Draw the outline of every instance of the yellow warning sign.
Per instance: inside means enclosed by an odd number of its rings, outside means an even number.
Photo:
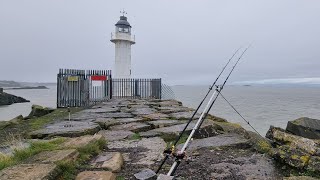
[[[79,80],[79,76],[68,76],[68,81],[78,81]]]

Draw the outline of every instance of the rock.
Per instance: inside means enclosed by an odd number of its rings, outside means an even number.
[[[120,171],[122,166],[123,166],[123,156],[118,152],[103,152],[102,154],[98,155],[98,157],[94,160],[91,162],[91,166],[95,168],[103,169],[107,169],[112,171],[113,172],[118,172]]]
[[[134,109],[136,110],[132,111],[132,114],[139,116],[145,115],[152,114],[156,112],[156,110],[152,108],[140,108],[138,109]]]
[[[150,169],[145,169],[140,172],[135,174],[134,173],[134,177],[139,180],[156,180],[157,178],[157,176],[155,172]]]
[[[271,126],[267,133],[266,137],[268,138],[279,145],[285,144],[289,144],[292,149],[298,148],[305,152],[310,154],[313,155],[320,151],[319,142],[320,141],[317,141],[301,137],[287,133],[282,129],[280,128],[276,128],[272,126]]]
[[[99,134],[103,136],[104,136],[107,141],[117,141],[125,139],[133,136],[134,134],[134,133],[130,131],[120,130],[115,131],[107,130],[101,130],[103,131],[99,131],[99,133],[97,134]]]
[[[6,168],[1,171],[0,172],[0,179],[3,180],[41,180],[52,179],[56,179],[56,178],[58,174],[58,169],[56,165],[52,163],[47,164],[43,164],[41,163],[39,164],[21,164]]]
[[[76,178],[76,180],[116,180],[116,175],[111,172],[107,171],[86,171],[79,173]]]
[[[27,160],[27,162],[32,163],[53,163],[59,161],[68,161],[68,162],[76,160],[79,154],[76,149],[70,149],[66,150],[61,150],[45,151],[35,155]]]
[[[99,124],[102,128],[107,129],[111,126],[123,124],[135,122],[139,122],[144,120],[141,118],[120,118],[116,119],[112,118],[99,118],[94,121],[94,122]]]
[[[194,112],[194,109],[188,108],[189,107],[177,106],[170,106],[166,107],[157,107],[156,109],[160,112],[166,114],[168,114],[180,112],[187,112],[191,111]]]
[[[161,136],[161,133],[153,131],[149,131],[145,132],[141,132],[139,133],[140,137],[144,138],[148,138],[153,137]]]
[[[320,157],[318,156],[311,156],[308,163],[307,169],[311,171],[318,172],[320,173]]]
[[[287,145],[282,145],[284,146],[279,146],[278,148],[272,149],[271,154],[273,157],[281,162],[288,164],[291,166],[298,168],[303,168],[307,165],[310,158],[310,155],[301,150],[302,149],[293,148]]]
[[[188,147],[188,150],[191,151],[196,150],[202,148],[209,148],[225,146],[248,146],[248,140],[242,137],[237,134],[231,133],[233,134],[225,134],[219,135],[212,137],[201,139],[196,139],[192,141]],[[183,145],[184,144],[181,144],[177,146],[177,149],[181,149]]]
[[[168,115],[161,113],[151,113],[153,114],[142,115],[142,116],[144,119],[153,120],[167,119],[170,117]]]
[[[307,138],[312,139],[320,139],[320,120],[308,118],[307,117],[303,117],[292,121],[289,121],[287,124],[286,130],[292,133],[293,134]]]
[[[61,122],[58,122],[51,125],[49,125],[42,129],[31,132],[30,135],[33,138],[41,138],[57,136],[71,137],[75,137],[90,134],[94,134],[100,130],[101,129],[99,125],[95,123],[90,122],[72,121],[65,121]]]
[[[247,135],[247,131],[242,127],[241,126],[241,125],[235,123],[225,122],[214,122],[214,124],[215,124],[220,128],[218,129],[228,133],[235,133],[245,135]]]
[[[97,108],[83,110],[82,112],[87,113],[113,113],[120,112],[120,108],[118,107],[107,107],[101,106],[99,107],[95,107]]]
[[[318,178],[314,178],[309,176],[293,176],[291,177],[284,177],[283,180],[318,180]]]
[[[194,112],[190,112],[192,111],[188,112],[182,112],[172,113],[168,115],[173,119],[184,120],[189,120],[192,116]],[[196,113],[194,117],[192,118],[195,119],[199,119],[200,115],[201,114]]]
[[[247,131],[249,139],[249,142],[252,147],[258,152],[261,153],[269,153],[272,148],[272,146],[269,140],[265,138],[264,138],[256,133],[255,132]]]
[[[170,176],[162,174],[159,174],[158,178],[156,179],[159,180],[173,180],[174,178],[174,176]]]
[[[76,113],[71,115],[71,120],[78,121],[91,121],[95,120],[99,118],[106,118],[110,119],[115,118],[130,118],[135,117],[130,113],[123,112],[107,113],[86,113],[81,111],[81,112]],[[67,120],[68,120],[68,117],[64,118]]]
[[[116,119],[112,118],[98,118],[92,122],[99,124],[101,128],[106,129],[107,129],[111,126],[120,124]]]
[[[165,141],[170,141],[175,140],[175,139],[184,128],[185,127],[187,123],[183,123],[185,124],[182,124],[166,127],[155,129],[146,132],[150,133],[149,134],[153,132],[159,133],[161,136],[161,137],[165,139]],[[214,136],[218,134],[216,130],[217,130],[217,126],[209,121],[205,121],[202,125],[198,132],[197,130],[194,136],[196,138],[201,138]],[[184,133],[189,134],[195,125],[196,124],[195,122],[191,122]]]
[[[126,164],[127,163],[139,165],[154,165],[156,161],[161,160],[163,155],[162,154],[164,150],[166,147],[166,142],[162,139],[158,137],[155,137],[151,138],[143,138],[140,140],[133,140],[115,141],[109,142],[107,148],[113,151],[122,152],[129,152],[129,157],[135,160],[131,161],[127,161],[125,157]]]
[[[113,131],[120,130],[131,131],[136,133],[144,131],[147,131],[153,128],[150,125],[143,123],[134,122],[134,123],[125,124],[113,126],[109,128],[109,129]]]
[[[0,94],[0,106],[5,105],[10,105],[16,103],[30,102],[30,101],[25,99],[21,97],[16,96],[3,92],[1,93]]]
[[[186,123],[185,121],[177,120],[159,120],[155,121],[146,121],[148,122],[146,123],[151,125],[155,128],[160,128],[169,126],[181,124]]]
[[[134,117],[134,115],[130,113],[118,112],[116,113],[107,113],[103,114],[103,117],[106,118],[130,118]]]
[[[159,104],[161,107],[172,106],[182,106],[182,102],[175,100],[163,100],[159,102]]]
[[[37,105],[32,105],[32,109],[30,113],[26,118],[27,119],[29,119],[35,117],[40,117],[50,113],[54,111],[54,109],[49,108],[45,108],[41,106]]]
[[[254,155],[248,158],[246,157],[232,158],[224,162],[213,164],[209,168],[213,170],[213,173],[211,173],[211,179],[217,180],[226,179],[279,179],[278,175],[274,172],[276,171],[275,166],[272,162],[262,155]]]
[[[99,134],[96,134],[91,136],[89,135],[73,138],[71,138],[62,144],[61,145],[62,148],[78,148],[82,147],[99,140],[104,140],[104,138],[103,136]]]

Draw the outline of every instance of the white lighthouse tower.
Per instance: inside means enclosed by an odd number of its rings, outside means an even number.
[[[115,45],[115,72],[113,76],[116,78],[131,78],[131,45],[136,43],[135,42],[135,38],[131,36],[131,26],[127,20],[127,16],[124,16],[125,12],[123,10],[122,14],[124,15],[120,16],[120,20],[115,24],[115,33],[111,33],[111,40]]]

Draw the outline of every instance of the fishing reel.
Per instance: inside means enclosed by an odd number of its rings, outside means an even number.
[[[175,160],[181,160],[185,158],[186,156],[186,152],[176,151],[175,146],[172,146],[172,147],[165,150],[164,151],[163,153],[165,154],[173,157],[177,159]]]

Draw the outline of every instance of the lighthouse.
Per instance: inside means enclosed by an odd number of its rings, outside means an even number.
[[[125,16],[126,12],[123,11],[119,21],[115,24],[115,32],[111,34],[111,40],[109,40],[115,44],[115,67],[113,77],[118,78],[131,78],[131,45],[135,44],[135,38],[131,36],[131,28],[132,28],[130,24],[127,20],[127,17]]]

